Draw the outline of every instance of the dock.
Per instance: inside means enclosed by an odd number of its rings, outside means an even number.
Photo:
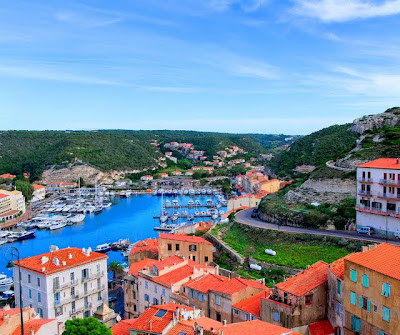
[[[213,216],[210,214],[201,214],[197,215],[193,215],[194,218],[210,218]],[[178,218],[187,218],[192,215],[187,214],[185,215],[178,214]],[[156,215],[152,217],[155,219],[159,219],[160,217],[160,215]]]
[[[194,205],[196,204],[190,205],[173,205],[175,204],[168,205],[164,204],[164,207],[167,208],[174,208],[178,209],[181,208],[211,208],[215,207],[215,204],[204,204]]]

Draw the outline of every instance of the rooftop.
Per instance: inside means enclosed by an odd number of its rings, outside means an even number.
[[[104,254],[77,248],[67,248],[63,249],[57,250],[25,258],[20,260],[20,264],[21,268],[36,272],[44,275],[48,275],[71,268],[96,261],[109,258]],[[17,261],[13,261],[14,266],[18,266]]]
[[[122,320],[112,327],[110,328],[112,335],[129,335],[129,329],[131,329],[132,325],[136,320],[137,319],[129,319],[125,320]]]
[[[193,330],[194,324],[200,325],[199,326],[203,329],[209,331],[218,328],[222,326],[221,322],[216,321],[212,319],[206,317],[202,317],[194,320],[189,320],[181,321],[166,334],[167,335],[179,335],[183,334],[188,335],[194,335],[194,328]]]
[[[400,159],[394,158],[380,158],[369,162],[357,165],[356,167],[361,168],[371,168],[388,169],[392,169],[399,170],[400,168]]]
[[[233,307],[256,316],[260,317],[260,301],[262,297],[270,296],[268,295],[270,294],[265,291],[263,291],[259,293],[242,301],[239,302],[232,306]]]
[[[275,287],[293,295],[298,296],[302,296],[308,292],[321,285],[327,281],[327,270],[330,265],[322,261],[317,262],[301,272],[289,278],[282,282],[275,285]]]
[[[390,244],[386,243],[382,243],[375,248],[367,251],[353,254],[350,255],[345,258],[345,262],[349,261],[356,264],[363,266],[369,269],[385,275],[400,281],[400,267],[395,265],[400,263],[400,247]]]
[[[179,235],[181,234],[176,235],[164,233],[160,233],[158,236],[158,238],[178,241],[182,241],[194,243],[204,243],[210,245],[212,245],[213,244],[208,241],[201,237],[195,236]]]
[[[24,323],[24,335],[29,335],[31,334],[31,330],[33,330],[33,334],[35,334],[39,331],[42,326],[46,324],[55,320],[56,319],[32,319],[34,320],[26,321]],[[19,323],[17,327],[12,333],[11,331],[10,335],[21,335],[21,326]]]
[[[144,240],[136,242],[133,246],[130,252],[130,255],[132,255],[142,251],[151,251],[158,252],[158,240],[156,239],[149,238]]]
[[[9,195],[0,193],[0,199],[6,198],[10,196]]]
[[[16,177],[17,176],[7,173],[3,174],[0,175],[0,179],[12,179]]]
[[[331,263],[329,266],[330,271],[338,278],[342,280],[344,280],[344,260],[346,256],[345,256]]]
[[[332,326],[328,320],[323,320],[321,321],[315,322],[308,325],[310,335],[331,335],[335,333],[335,332]]]
[[[20,309],[18,308],[9,308],[9,305],[7,310],[7,308],[1,308],[0,311],[0,325],[1,327],[4,322],[4,314],[7,314],[8,316],[19,315],[20,313]]]
[[[262,321],[258,320],[254,320],[252,321],[247,321],[230,324],[223,326],[218,329],[221,335],[241,335],[246,334],[269,335],[301,335],[289,329]]]
[[[145,259],[139,261],[131,264],[129,268],[128,275],[132,274],[132,275],[136,276],[138,275],[138,271],[145,269],[146,267],[149,268],[156,262],[158,261],[154,259],[145,258]]]
[[[45,187],[41,185],[36,184],[32,184],[32,186],[34,190],[35,191],[40,189],[44,189]]]

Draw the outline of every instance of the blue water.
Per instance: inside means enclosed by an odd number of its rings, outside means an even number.
[[[85,248],[90,247],[93,249],[98,245],[104,243],[109,243],[129,237],[130,241],[133,242],[151,237],[156,237],[157,233],[153,228],[159,225],[159,221],[153,218],[154,215],[160,215],[162,198],[155,196],[144,194],[146,195],[133,195],[129,198],[116,199],[113,206],[97,215],[93,214],[87,214],[84,222],[53,231],[47,230],[38,230],[35,235],[36,237],[32,239],[5,244],[0,247],[0,271],[10,276],[13,272],[5,267],[7,263],[4,255],[11,246],[18,248],[21,258],[37,255],[43,253],[48,252],[50,245],[55,245],[60,248],[71,247]],[[109,256],[108,262],[114,260],[122,262],[123,258],[120,251],[111,251],[106,254]],[[190,198],[186,196],[177,197],[180,204],[186,204]],[[203,203],[212,196],[203,197],[196,196]],[[187,210],[192,214],[195,210]],[[167,198],[172,202],[172,197]]]

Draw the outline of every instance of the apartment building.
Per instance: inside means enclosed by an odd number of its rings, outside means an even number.
[[[142,313],[148,306],[166,303],[174,301],[173,298],[177,292],[179,293],[182,285],[188,281],[208,273],[216,273],[219,269],[197,263],[190,259],[184,257],[174,256],[156,262],[149,268],[138,271],[137,302],[137,308],[139,313]]]
[[[72,248],[59,249],[55,246],[50,246],[50,252],[26,258],[20,260],[20,265],[14,260],[14,274],[15,300],[18,308],[20,299],[18,267],[21,271],[22,299],[23,306],[31,306],[42,318],[55,318],[61,322],[77,317],[89,317],[108,300],[107,277],[107,256],[100,253],[92,252],[90,248],[86,249]]]
[[[400,232],[400,160],[396,158],[381,158],[357,166],[357,196],[356,209],[357,213],[356,218],[357,227],[364,226],[368,226],[373,227],[376,234],[386,235],[390,238],[393,237],[395,232]]]
[[[325,319],[326,319],[326,294],[327,276],[329,264],[319,260],[318,262],[310,266],[305,270],[297,274],[274,286],[272,296],[265,298],[261,298],[261,320],[293,329],[299,332],[304,332],[308,324]]]
[[[350,255],[345,258],[344,263],[344,275],[345,293],[344,297],[345,315],[345,335],[354,334],[391,335],[399,334],[400,324],[400,274],[399,270],[400,258],[400,247],[385,243],[383,243],[367,251]]]
[[[189,306],[193,306],[204,311],[208,317],[220,322],[224,320],[228,323],[232,323],[234,311],[233,306],[238,303],[250,297],[267,290],[266,286],[257,281],[240,278],[229,279],[229,278],[214,274],[207,274],[189,281],[183,284],[180,294],[175,295],[175,300],[180,302]]]
[[[232,306],[233,312],[233,316],[232,321],[233,323],[252,320],[260,320],[260,312],[261,298],[265,298],[271,294],[267,291],[261,291],[261,292],[250,297],[237,303]]]
[[[327,280],[327,316],[330,323],[333,327],[336,335],[344,335],[344,322],[345,318],[344,305],[344,293],[345,289],[344,282],[344,257],[343,257],[330,264],[328,269]]]
[[[229,211],[237,209],[242,207],[246,207],[250,208],[257,207],[261,201],[262,197],[257,194],[245,194],[240,196],[228,199],[227,204],[227,211]]]
[[[167,258],[173,255],[181,256],[201,264],[210,264],[213,260],[213,247],[211,243],[203,238],[197,236],[177,235],[161,233],[158,236],[158,258],[163,259]]]
[[[8,220],[16,217],[20,213],[22,214],[26,212],[25,199],[22,192],[16,190],[10,191],[0,189],[0,221],[4,220]]]
[[[33,198],[38,200],[42,200],[45,199],[46,191],[45,187],[41,185],[36,184],[32,184],[33,190],[34,188],[33,194]]]

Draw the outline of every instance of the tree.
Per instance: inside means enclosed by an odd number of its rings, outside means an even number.
[[[81,177],[79,177],[78,182],[78,183],[80,186],[81,187],[85,186],[85,183],[83,178]]]
[[[123,273],[123,269],[122,265],[118,262],[117,261],[113,261],[109,264],[108,268],[108,272],[109,271],[113,273],[113,278],[115,278],[117,273],[119,275]]]
[[[106,326],[101,323],[93,317],[82,319],[78,318],[71,320],[66,321],[65,326],[65,330],[61,335],[112,335],[111,330]]]
[[[26,201],[32,200],[31,199],[34,191],[32,185],[27,182],[20,180],[16,180],[15,184],[16,190],[21,191],[24,196]]]

